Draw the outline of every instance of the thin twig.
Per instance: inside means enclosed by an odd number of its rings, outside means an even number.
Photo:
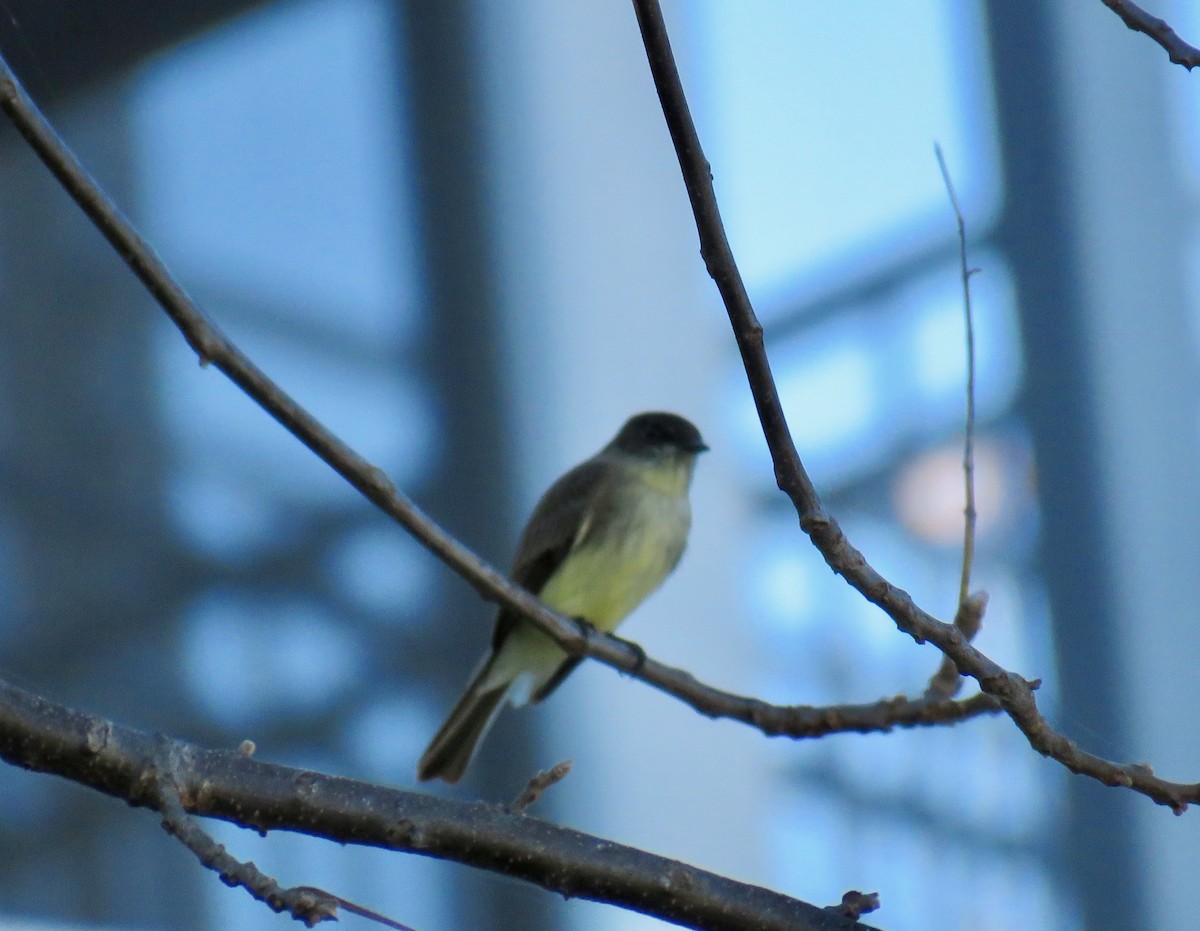
[[[977,520],[974,474],[974,454],[976,359],[970,279],[977,270],[969,267],[968,262],[965,221],[940,144],[934,143],[935,154],[945,187],[955,216],[959,243],[960,276],[962,286],[967,368],[963,466],[965,491],[963,547],[959,594],[954,623],[968,641],[972,641],[980,629],[987,602],[987,593],[970,594],[970,581],[974,557]],[[958,668],[948,656],[943,657],[926,693],[927,697],[953,697],[962,686]]]
[[[968,267],[965,221],[940,145],[935,143],[935,153],[944,184],[955,215],[959,242],[960,271],[964,312],[967,366],[966,407],[963,464],[965,491],[963,552],[958,604],[960,609],[968,598],[974,553],[977,516],[975,499],[974,468],[975,392],[975,344],[970,286],[970,279],[975,270]]]
[[[609,903],[689,927],[727,931],[871,931],[826,913],[818,906],[591,835],[506,811],[503,806],[462,802],[266,763],[234,750],[209,750],[151,735],[57,705],[0,680],[0,759],[30,770],[55,774],[136,805],[160,811],[177,804],[192,815],[220,818],[263,833],[273,830],[295,831],[338,842],[403,851],[453,861],[524,880],[561,895]],[[173,788],[164,794],[159,776],[164,754],[171,760]]]
[[[510,812],[516,814],[525,814],[530,807],[538,801],[547,789],[561,781],[570,773],[573,764],[571,760],[565,760],[556,764],[549,769],[540,772],[530,779],[527,785],[520,795],[507,807]]]
[[[397,931],[414,931],[414,929],[391,918],[346,899],[315,887],[303,886],[305,887],[295,887],[295,891],[327,897],[337,903],[344,910]]]
[[[801,525],[829,566],[870,602],[880,607],[902,631],[919,643],[930,642],[954,661],[959,671],[976,679],[982,690],[996,698],[1036,751],[1055,759],[1072,772],[1087,775],[1103,783],[1131,788],[1179,813],[1200,799],[1200,785],[1173,783],[1157,778],[1146,764],[1119,764],[1086,752],[1051,727],[1040,714],[1029,681],[1005,669],[974,647],[955,625],[942,622],[917,606],[909,595],[878,573],[849,541],[834,518],[826,511],[799,457],[783,411],[764,346],[763,335],[725,235],[712,184],[712,176],[692,120],[657,0],[633,0],[650,68],[695,217],[703,259],[724,301],[772,459],[779,488],[792,500]]]
[[[704,715],[740,721],[772,734],[799,738],[819,736],[834,730],[869,731],[947,723],[996,710],[981,700],[950,705],[926,698],[824,709],[776,706],[709,687],[687,673],[646,658],[640,649],[600,632],[585,637],[576,622],[547,608],[539,599],[512,582],[445,531],[390,482],[384,472],[358,454],[283,391],[210,322],[162,262],[87,172],[22,88],[6,62],[0,56],[0,107],[64,187],[162,306],[203,363],[211,363],[348,482],[470,584],[486,599],[519,611],[572,655],[587,655],[680,699]],[[899,716],[885,720],[880,712],[891,709]]]
[[[1200,50],[1184,41],[1167,22],[1152,15],[1130,0],[1100,0],[1110,9],[1119,16],[1129,29],[1146,34],[1168,52],[1170,62],[1181,65],[1190,70],[1200,64]]]
[[[182,768],[178,758],[185,750],[184,745],[159,737],[154,770],[150,777],[154,786],[152,793],[153,806],[162,815],[162,828],[186,846],[204,866],[216,872],[227,886],[243,888],[254,898],[266,904],[274,911],[287,913],[310,928],[323,921],[337,920],[338,899],[312,887],[284,888],[276,880],[260,871],[253,863],[240,861],[233,857],[188,815],[181,801],[178,775]],[[115,728],[106,722],[106,732],[110,737]]]

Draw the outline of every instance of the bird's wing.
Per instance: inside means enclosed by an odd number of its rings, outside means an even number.
[[[540,499],[522,535],[512,572],[512,579],[534,594],[538,594],[572,549],[586,534],[589,526],[589,505],[594,503],[594,487],[616,465],[602,459],[591,459],[570,470],[554,483]],[[501,608],[493,635],[493,650],[497,650],[522,617],[515,612]]]

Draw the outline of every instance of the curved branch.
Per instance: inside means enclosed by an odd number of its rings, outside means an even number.
[[[1184,41],[1167,22],[1149,13],[1130,0],[1100,0],[1118,16],[1130,30],[1144,33],[1163,48],[1168,53],[1170,61],[1190,70],[1200,64],[1200,50]]]
[[[689,927],[729,931],[748,928],[783,931],[873,931],[825,909],[674,861],[482,803],[464,803],[266,763],[235,751],[215,751],[147,734],[48,702],[0,680],[0,758],[19,766],[64,777],[178,820],[177,804],[192,814],[214,817],[260,831],[296,831],[339,842],[378,847],[455,861],[528,881],[559,894],[613,904]],[[170,792],[164,793],[163,758],[169,757]]]
[[[847,539],[835,519],[827,513],[799,457],[784,414],[764,346],[763,329],[754,312],[728,242],[713,189],[711,168],[705,157],[687,103],[657,0],[633,0],[651,71],[696,220],[703,259],[724,300],[773,462],[778,486],[791,499],[802,527],[830,567],[868,600],[882,609],[902,631],[919,643],[929,641],[953,661],[961,673],[976,679],[984,692],[995,697],[1035,749],[1071,770],[1110,785],[1129,787],[1180,813],[1191,803],[1200,801],[1200,784],[1175,783],[1157,778],[1146,764],[1119,764],[1081,750],[1069,739],[1052,729],[1040,714],[1030,682],[1005,669],[974,647],[955,625],[942,622],[917,606],[908,594],[879,574]]]
[[[886,699],[872,704],[827,708],[777,706],[706,686],[687,673],[647,658],[624,641],[598,632],[586,637],[573,620],[551,610],[533,595],[516,585],[445,531],[390,482],[386,475],[338,438],[275,383],[218,330],[175,279],[165,265],[90,176],[23,89],[7,63],[0,56],[0,107],[67,191],[161,305],[204,364],[212,364],[363,495],[393,519],[487,599],[520,611],[572,655],[587,655],[678,698],[706,716],[728,718],[760,728],[768,734],[805,738],[841,731],[867,732],[947,723],[998,710],[996,703],[980,698],[950,703],[937,696],[917,699]]]

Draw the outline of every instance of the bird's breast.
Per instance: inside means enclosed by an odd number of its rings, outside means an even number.
[[[691,518],[686,486],[679,493],[673,487],[661,488],[645,482],[633,482],[603,512],[596,515],[589,530],[579,541],[541,591],[542,600],[563,614],[585,618],[601,630],[611,632],[643,600],[657,588],[678,563],[686,543]]]

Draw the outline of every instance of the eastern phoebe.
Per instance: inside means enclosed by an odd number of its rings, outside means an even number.
[[[697,455],[708,449],[695,425],[673,413],[651,412],[634,415],[599,453],[568,471],[541,497],[520,539],[511,578],[560,613],[581,620],[611,634],[629,613],[663,582],[681,559],[692,520],[688,492]],[[460,779],[504,701],[517,705],[544,700],[579,663],[518,613],[503,607],[499,611],[490,649],[418,764],[418,779],[440,778],[452,784]]]

